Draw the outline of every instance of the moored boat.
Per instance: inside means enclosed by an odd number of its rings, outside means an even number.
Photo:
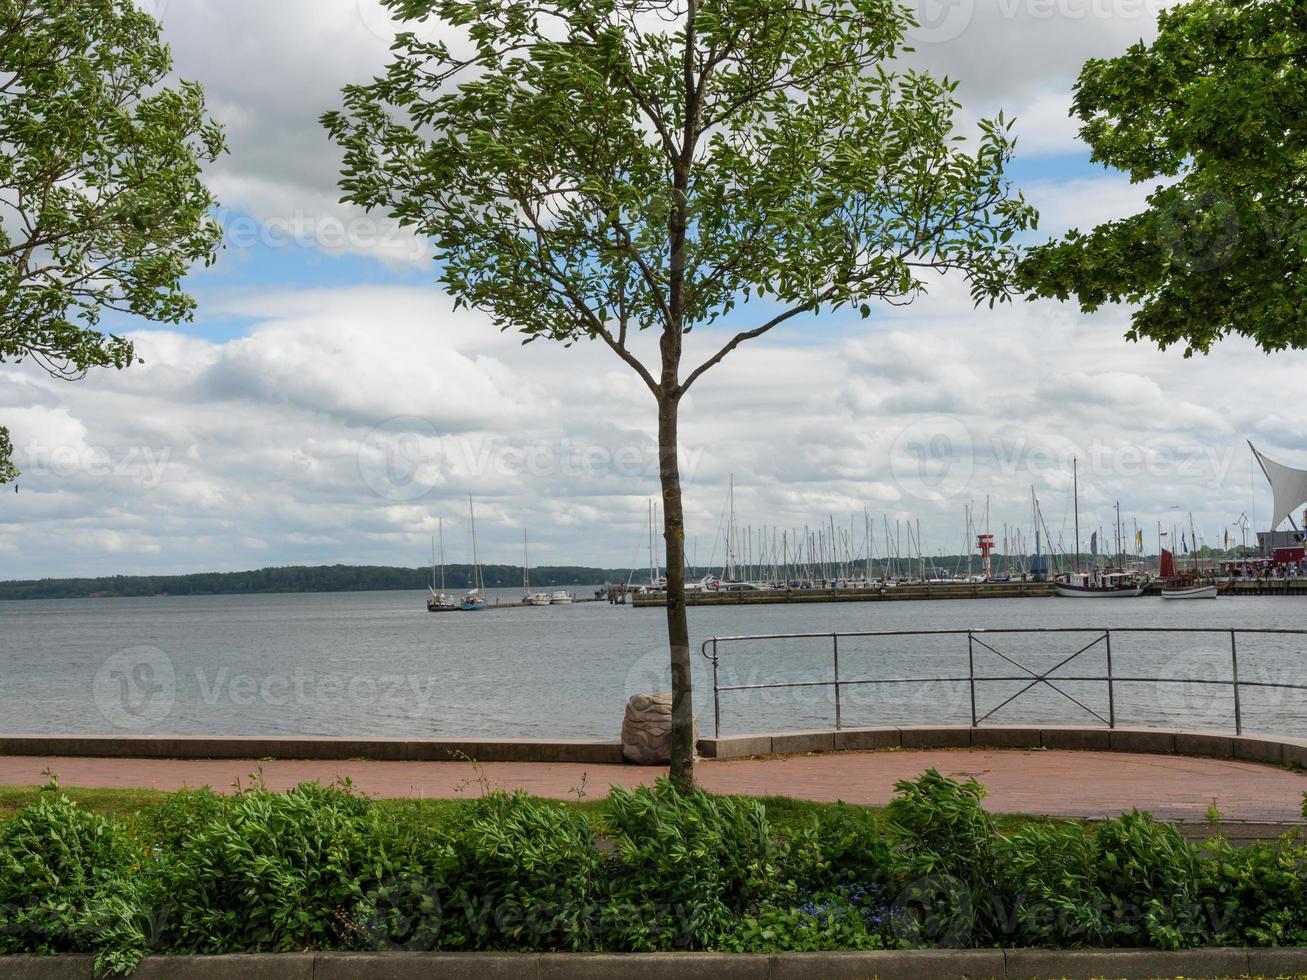
[[[1190,513],[1190,532],[1192,537],[1194,557],[1192,571],[1177,575],[1175,565],[1175,555],[1170,549],[1160,548],[1159,557],[1159,570],[1163,583],[1160,596],[1165,599],[1213,599],[1218,596],[1220,589],[1216,583],[1202,575],[1197,555],[1197,533]],[[1159,542],[1162,535],[1159,527]]]
[[[1122,568],[1092,569],[1087,572],[1081,571],[1080,531],[1078,497],[1078,461],[1073,458],[1073,497],[1075,528],[1075,571],[1056,575],[1054,580],[1058,596],[1084,598],[1129,598],[1141,595],[1150,582],[1148,576],[1140,572],[1128,571]],[[1091,553],[1096,553],[1096,548],[1091,546]]]
[[[472,611],[485,609],[487,604],[483,594],[479,588],[473,588],[464,594],[458,605],[458,609],[465,611]]]
[[[432,562],[431,581],[428,587],[429,594],[426,601],[426,607],[429,612],[442,612],[459,610],[460,606],[458,600],[445,592],[443,533],[443,520],[439,522],[440,538],[440,591],[436,591],[435,584],[436,574],[435,551],[435,540],[432,541]]]
[[[574,595],[563,590],[554,591],[550,596],[550,605],[556,605],[571,604],[574,600]]]
[[[1127,598],[1140,596],[1148,584],[1141,576],[1134,573],[1118,570],[1086,572],[1082,573],[1068,573],[1056,576],[1055,583],[1058,596],[1081,598]]]
[[[472,499],[469,494],[469,524],[472,546],[473,563],[472,576],[472,586],[459,602],[458,608],[462,611],[472,611],[483,610],[488,606],[483,592],[484,585],[477,542],[474,511]]]
[[[1161,591],[1161,597],[1165,599],[1215,599],[1219,593],[1219,588],[1216,584],[1190,583],[1186,584],[1177,582],[1165,584]]]

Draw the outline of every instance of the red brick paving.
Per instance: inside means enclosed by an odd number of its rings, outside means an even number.
[[[699,762],[698,781],[711,791],[752,795],[780,795],[818,801],[882,804],[891,799],[894,783],[933,767],[954,778],[974,777],[990,791],[986,805],[991,811],[1085,818],[1107,818],[1136,807],[1170,820],[1200,821],[1213,800],[1229,821],[1300,823],[1307,776],[1271,766],[1227,760],[1102,752],[945,749],[825,754],[783,758]],[[170,789],[206,784],[223,791],[260,769],[268,787],[281,790],[302,781],[349,777],[361,791],[377,796],[446,798],[481,795],[479,772],[493,789],[522,789],[546,797],[571,798],[584,781],[587,798],[601,797],[609,784],[632,786],[653,781],[663,769],[615,765],[486,763],[477,770],[463,762],[169,760],[0,757],[0,785],[27,786],[45,783],[44,769],[56,772],[62,786]]]

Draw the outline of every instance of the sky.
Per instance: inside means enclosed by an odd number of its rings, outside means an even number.
[[[0,368],[0,417],[11,431],[20,468],[19,493],[0,493],[0,578],[233,570],[293,563],[425,564],[439,528],[451,563],[469,559],[468,496],[474,498],[482,558],[518,563],[526,531],[533,564],[647,565],[648,500],[657,495],[654,402],[633,373],[600,344],[524,346],[476,312],[452,311],[424,241],[338,202],[338,153],[316,120],[347,85],[381,70],[396,26],[373,0],[145,0],[173,49],[178,76],[202,82],[232,150],[206,172],[228,234],[219,261],[186,280],[200,307],[189,325],[124,324],[145,363],[68,384],[25,366]],[[967,507],[999,537],[1019,526],[1029,540],[1033,490],[1052,536],[1072,545],[1072,458],[1078,461],[1082,536],[1111,527],[1116,506],[1155,551],[1156,528],[1195,524],[1207,544],[1265,523],[1271,498],[1245,440],[1285,463],[1307,467],[1307,428],[1293,394],[1302,392],[1307,353],[1263,354],[1245,340],[1227,340],[1206,358],[1126,342],[1127,307],[1083,317],[1075,307],[1048,301],[974,310],[962,283],[942,278],[914,306],[806,317],[740,348],[698,382],[683,406],[681,429],[688,549],[701,565],[722,563],[721,523],[731,480],[738,524],[786,529],[849,526],[859,552],[868,514],[875,521],[876,555],[885,552],[885,525],[920,523],[927,554],[962,550]],[[1133,212],[1150,189],[1091,163],[1068,112],[1074,78],[1086,58],[1110,56],[1155,33],[1156,0],[921,0],[913,62],[959,80],[965,127],[1000,110],[1019,119],[1014,180],[1042,213],[1038,240]],[[711,352],[725,337],[712,329],[692,335],[688,359]]]

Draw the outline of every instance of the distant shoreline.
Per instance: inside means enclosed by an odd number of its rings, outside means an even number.
[[[425,590],[431,581],[432,569],[354,565],[285,566],[246,571],[193,573],[176,575],[113,576],[0,581],[0,601],[52,599],[274,594]],[[578,566],[543,566],[529,570],[531,587],[543,589],[564,586],[597,586],[617,582],[626,583],[632,574],[630,569],[607,569]],[[484,565],[482,573],[486,588],[521,588],[524,580],[522,566]],[[452,591],[468,588],[471,583],[471,565],[448,565],[444,573],[445,589]],[[636,570],[635,582],[648,582],[648,569]]]

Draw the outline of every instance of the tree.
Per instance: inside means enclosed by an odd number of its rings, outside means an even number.
[[[1020,267],[1020,283],[1036,297],[1076,298],[1086,313],[1112,301],[1138,304],[1128,335],[1132,341],[1147,337],[1163,347],[1183,342],[1186,355],[1209,351],[1214,342],[1230,333],[1251,336],[1265,351],[1307,347],[1307,71],[1307,6],[1297,0],[1195,0],[1160,14],[1158,38],[1150,45],[1136,44],[1120,57],[1086,62],[1077,81],[1073,108],[1095,161],[1128,172],[1133,182],[1159,181],[1142,212],[1033,249]]]
[[[136,359],[127,339],[97,329],[107,310],[173,323],[189,318],[195,303],[179,286],[191,263],[212,260],[222,232],[209,213],[214,201],[200,181],[201,165],[216,158],[224,149],[221,129],[206,117],[202,89],[194,83],[164,84],[172,65],[157,22],[125,0],[0,0],[0,221],[0,363],[32,360],[57,377],[80,378],[92,367],[126,367]],[[8,431],[0,427],[0,484],[15,477]]]
[[[910,22],[894,0],[390,0],[391,10],[404,19],[435,17],[462,34],[456,45],[402,34],[385,75],[345,89],[343,109],[325,114],[324,123],[345,152],[341,184],[347,200],[388,213],[432,240],[443,284],[458,305],[483,310],[498,327],[570,344],[584,338],[604,344],[638,375],[655,399],[668,583],[667,620],[673,684],[672,778],[681,786],[693,783],[691,651],[684,602],[684,524],[677,447],[679,405],[688,390],[736,347],[808,312],[854,307],[867,317],[874,299],[906,303],[923,290],[927,271],[962,270],[978,303],[1007,297],[1016,256],[1008,240],[1035,216],[1003,177],[1013,144],[1002,118],[984,123],[970,153],[954,134],[954,84],[887,68]],[[702,362],[682,369],[683,337],[729,316],[739,328]],[[638,330],[657,333],[657,356],[646,364],[633,349]]]

